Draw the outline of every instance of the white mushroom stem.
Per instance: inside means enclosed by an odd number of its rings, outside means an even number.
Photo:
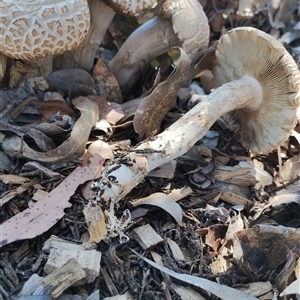
[[[94,64],[94,60],[96,56],[96,53],[115,14],[115,11],[100,0],[88,0],[91,18],[91,23],[90,28],[87,35],[85,39],[78,48],[73,51],[66,51],[61,58],[58,59],[58,69],[73,68],[82,68],[86,70],[91,70]]]
[[[126,86],[129,82],[134,74],[143,66],[159,55],[169,50],[173,47],[182,45],[173,29],[171,22],[160,17],[156,17],[143,24],[131,34],[111,62],[109,66],[111,70],[115,75],[120,87]]]
[[[95,193],[95,200],[117,203],[121,199],[132,189],[151,171],[157,167],[174,159],[186,153],[196,142],[202,138],[219,117],[228,112],[242,108],[251,110],[255,110],[259,105],[262,99],[262,90],[258,81],[249,75],[242,78],[225,84],[215,90],[203,101],[198,104],[162,133],[151,139],[140,144],[130,153],[123,158],[121,163],[115,163],[109,166],[102,175],[99,182],[94,182],[92,186]]]

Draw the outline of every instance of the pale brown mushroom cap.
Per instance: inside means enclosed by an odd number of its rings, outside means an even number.
[[[240,79],[245,75],[251,76],[260,82],[263,94],[263,100],[258,108],[252,111],[246,108],[239,109],[229,113],[223,117],[228,124],[230,129],[237,133],[243,146],[250,149],[254,153],[268,153],[286,140],[293,129],[295,125],[297,108],[300,104],[300,77],[298,67],[293,59],[280,42],[271,36],[257,29],[248,27],[244,27],[234,29],[230,31],[220,39],[216,52],[217,64],[213,70],[216,86],[220,86],[224,83]]]
[[[200,3],[196,0],[165,0],[162,8],[161,15],[166,18],[171,20],[173,27],[174,31],[177,35],[182,44],[183,49],[185,50],[187,54],[197,53],[199,49],[203,49],[207,47],[209,42],[209,34],[210,30],[207,18]]]
[[[50,54],[61,54],[67,50],[74,50],[84,39],[88,31],[90,24],[90,15],[87,0],[24,0],[20,1],[10,0],[1,0],[0,7],[1,14],[0,19],[0,52],[13,58],[27,60],[44,57]]]
[[[153,8],[157,5],[157,0],[104,0],[104,2],[110,6],[118,11],[125,13],[129,13],[135,15],[137,15],[143,11],[152,9]]]

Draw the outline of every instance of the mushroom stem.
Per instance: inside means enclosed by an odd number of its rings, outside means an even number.
[[[238,109],[248,109],[252,111],[259,107],[262,97],[262,91],[260,85],[256,79],[250,76],[245,76],[240,79],[224,84],[216,89],[202,101],[154,139],[145,142],[136,147],[137,150],[148,149],[167,152],[167,156],[155,153],[146,154],[148,169],[150,171],[161,165],[182,155],[188,151],[196,142],[202,138],[213,124],[223,115],[231,111]]]
[[[41,58],[37,58],[32,60],[23,61],[23,63],[33,69],[37,69],[39,74],[46,77],[47,76],[51,74],[53,70],[53,55],[49,54]]]
[[[108,201],[111,200],[116,203],[128,193],[133,188],[151,171],[157,167],[170,161],[186,153],[196,142],[202,138],[219,117],[226,113],[236,109],[255,109],[260,102],[262,97],[261,89],[257,80],[250,76],[244,76],[242,79],[227,83],[216,89],[203,101],[198,104],[163,132],[150,140],[142,143],[135,147],[123,160],[127,163],[113,164],[102,174],[100,181],[93,184],[98,187],[96,198]],[[116,180],[110,180],[110,178],[116,178]]]
[[[146,64],[159,55],[169,50],[173,47],[182,45],[173,29],[170,21],[158,17],[154,17],[143,24],[130,35],[119,51],[110,63],[109,67],[114,74],[121,88],[125,87],[129,82],[135,73],[136,74],[141,68],[141,66]]]
[[[72,51],[66,51],[58,61],[58,69],[75,68],[82,68],[86,70],[91,70],[94,64],[94,60],[96,56],[96,53],[112,20],[115,15],[115,11],[110,7],[101,1],[97,0],[88,0],[91,18],[91,23],[90,28],[87,35],[85,39],[76,50]]]

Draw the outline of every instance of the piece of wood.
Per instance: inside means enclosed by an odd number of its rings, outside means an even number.
[[[185,259],[184,255],[179,246],[177,243],[169,238],[167,238],[167,242],[169,246],[171,251],[174,258],[177,262],[184,261],[185,261]]]
[[[62,267],[66,261],[72,258],[78,263],[85,272],[85,277],[83,281],[88,283],[93,282],[98,275],[99,277],[100,269],[101,253],[96,250],[90,250],[85,248],[81,245],[76,244],[68,241],[63,240],[53,235],[44,243],[43,251],[49,253],[49,257],[43,270],[48,274]]]
[[[152,227],[148,224],[141,226],[134,229],[133,232],[135,234],[135,238],[142,248],[145,250],[155,246],[156,245],[162,242],[163,242],[163,240],[160,235],[157,234]]]
[[[233,205],[244,205],[248,208],[252,207],[253,206],[253,202],[241,196],[229,191],[223,191],[221,194],[220,198],[224,201]]]
[[[50,295],[54,298],[59,297],[64,291],[75,283],[84,278],[86,275],[84,271],[75,259],[70,259],[60,268],[54,271],[50,274],[43,278],[38,276],[37,274],[33,274],[30,278],[24,285],[18,296]]]

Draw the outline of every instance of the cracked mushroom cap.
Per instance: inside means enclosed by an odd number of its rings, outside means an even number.
[[[183,43],[182,46],[186,53],[189,54],[195,53],[202,49],[207,48],[209,41],[210,30],[207,17],[203,10],[201,4],[196,0],[165,0],[160,15],[165,18],[171,20],[174,31],[177,35],[180,41]]]
[[[245,75],[249,75],[255,78],[261,84],[263,95],[263,99],[259,107],[253,110],[245,108],[238,109],[223,116],[230,129],[237,133],[243,146],[250,149],[254,153],[267,153],[280,145],[283,141],[287,139],[295,125],[297,108],[300,104],[300,77],[298,67],[293,59],[280,42],[271,36],[254,28],[246,27],[234,29],[230,31],[220,39],[216,52],[217,64],[213,70],[215,82],[217,87],[224,83],[240,79]]]
[[[1,0],[0,7],[0,40],[2,41],[0,45],[0,51],[7,56],[17,59],[29,60],[44,57],[50,54],[61,54],[67,50],[74,50],[84,39],[88,31],[90,24],[90,15],[87,0],[24,0],[20,1],[10,0]]]
[[[142,11],[149,10],[153,8],[157,5],[157,0],[104,0],[105,3],[117,11],[130,14],[137,15],[141,13]]]

